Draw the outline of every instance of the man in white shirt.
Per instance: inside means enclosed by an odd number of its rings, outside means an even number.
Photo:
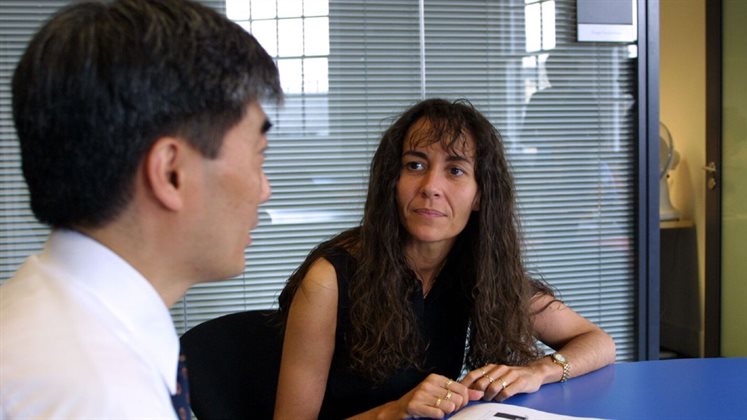
[[[173,418],[189,414],[172,406],[172,397],[180,392],[177,385],[179,342],[168,309],[195,283],[232,277],[244,271],[244,250],[251,241],[250,231],[258,222],[258,206],[270,197],[270,188],[262,168],[270,123],[258,102],[267,99],[282,100],[277,70],[272,59],[251,35],[216,12],[187,0],[118,0],[111,3],[77,3],[58,12],[32,39],[14,74],[12,87],[14,120],[21,148],[22,167],[36,218],[54,228],[42,253],[30,257],[0,290],[0,418]]]

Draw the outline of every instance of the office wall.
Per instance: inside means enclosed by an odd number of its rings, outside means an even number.
[[[747,357],[747,311],[744,306],[747,301],[747,283],[745,279],[747,271],[747,261],[745,257],[745,239],[747,239],[747,194],[744,183],[747,178],[747,81],[744,77],[747,73],[747,26],[747,2],[740,0],[725,0],[723,26],[724,31],[723,54],[723,147],[722,233],[722,355]]]
[[[705,163],[705,79],[705,0],[660,0],[660,117],[671,133],[680,158],[679,164],[671,173],[668,181],[672,205],[679,211],[681,218],[695,222],[698,260],[697,266],[701,300],[701,320],[704,294],[705,175],[701,168]],[[700,336],[700,355],[703,341]]]

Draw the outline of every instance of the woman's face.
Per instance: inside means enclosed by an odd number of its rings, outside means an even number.
[[[443,148],[440,142],[431,143],[430,134],[430,123],[424,119],[419,119],[408,131],[402,150],[400,175],[397,185],[397,202],[400,220],[413,241],[427,243],[441,243],[450,246],[466,225],[472,211],[479,209],[479,198],[478,187],[475,177],[474,138],[468,133],[463,134],[463,142],[459,142],[451,153]]]

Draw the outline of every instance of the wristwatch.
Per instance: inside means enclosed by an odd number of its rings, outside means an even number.
[[[560,353],[556,352],[551,355],[551,360],[556,364],[563,368],[563,372],[561,377],[560,382],[565,382],[569,378],[571,366],[567,359]]]

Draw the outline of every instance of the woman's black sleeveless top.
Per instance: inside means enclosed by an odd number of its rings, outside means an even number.
[[[320,419],[342,419],[362,412],[390,401],[397,400],[411,390],[430,373],[437,373],[456,380],[460,374],[465,356],[469,310],[468,300],[459,271],[448,260],[425,299],[421,289],[417,290],[409,297],[426,344],[424,371],[413,368],[401,370],[384,382],[377,384],[351,370],[349,360],[349,347],[344,336],[349,320],[349,306],[348,283],[356,268],[356,260],[342,248],[333,248],[324,256],[335,267],[338,284],[338,309],[335,348],[324,398],[320,413]]]

